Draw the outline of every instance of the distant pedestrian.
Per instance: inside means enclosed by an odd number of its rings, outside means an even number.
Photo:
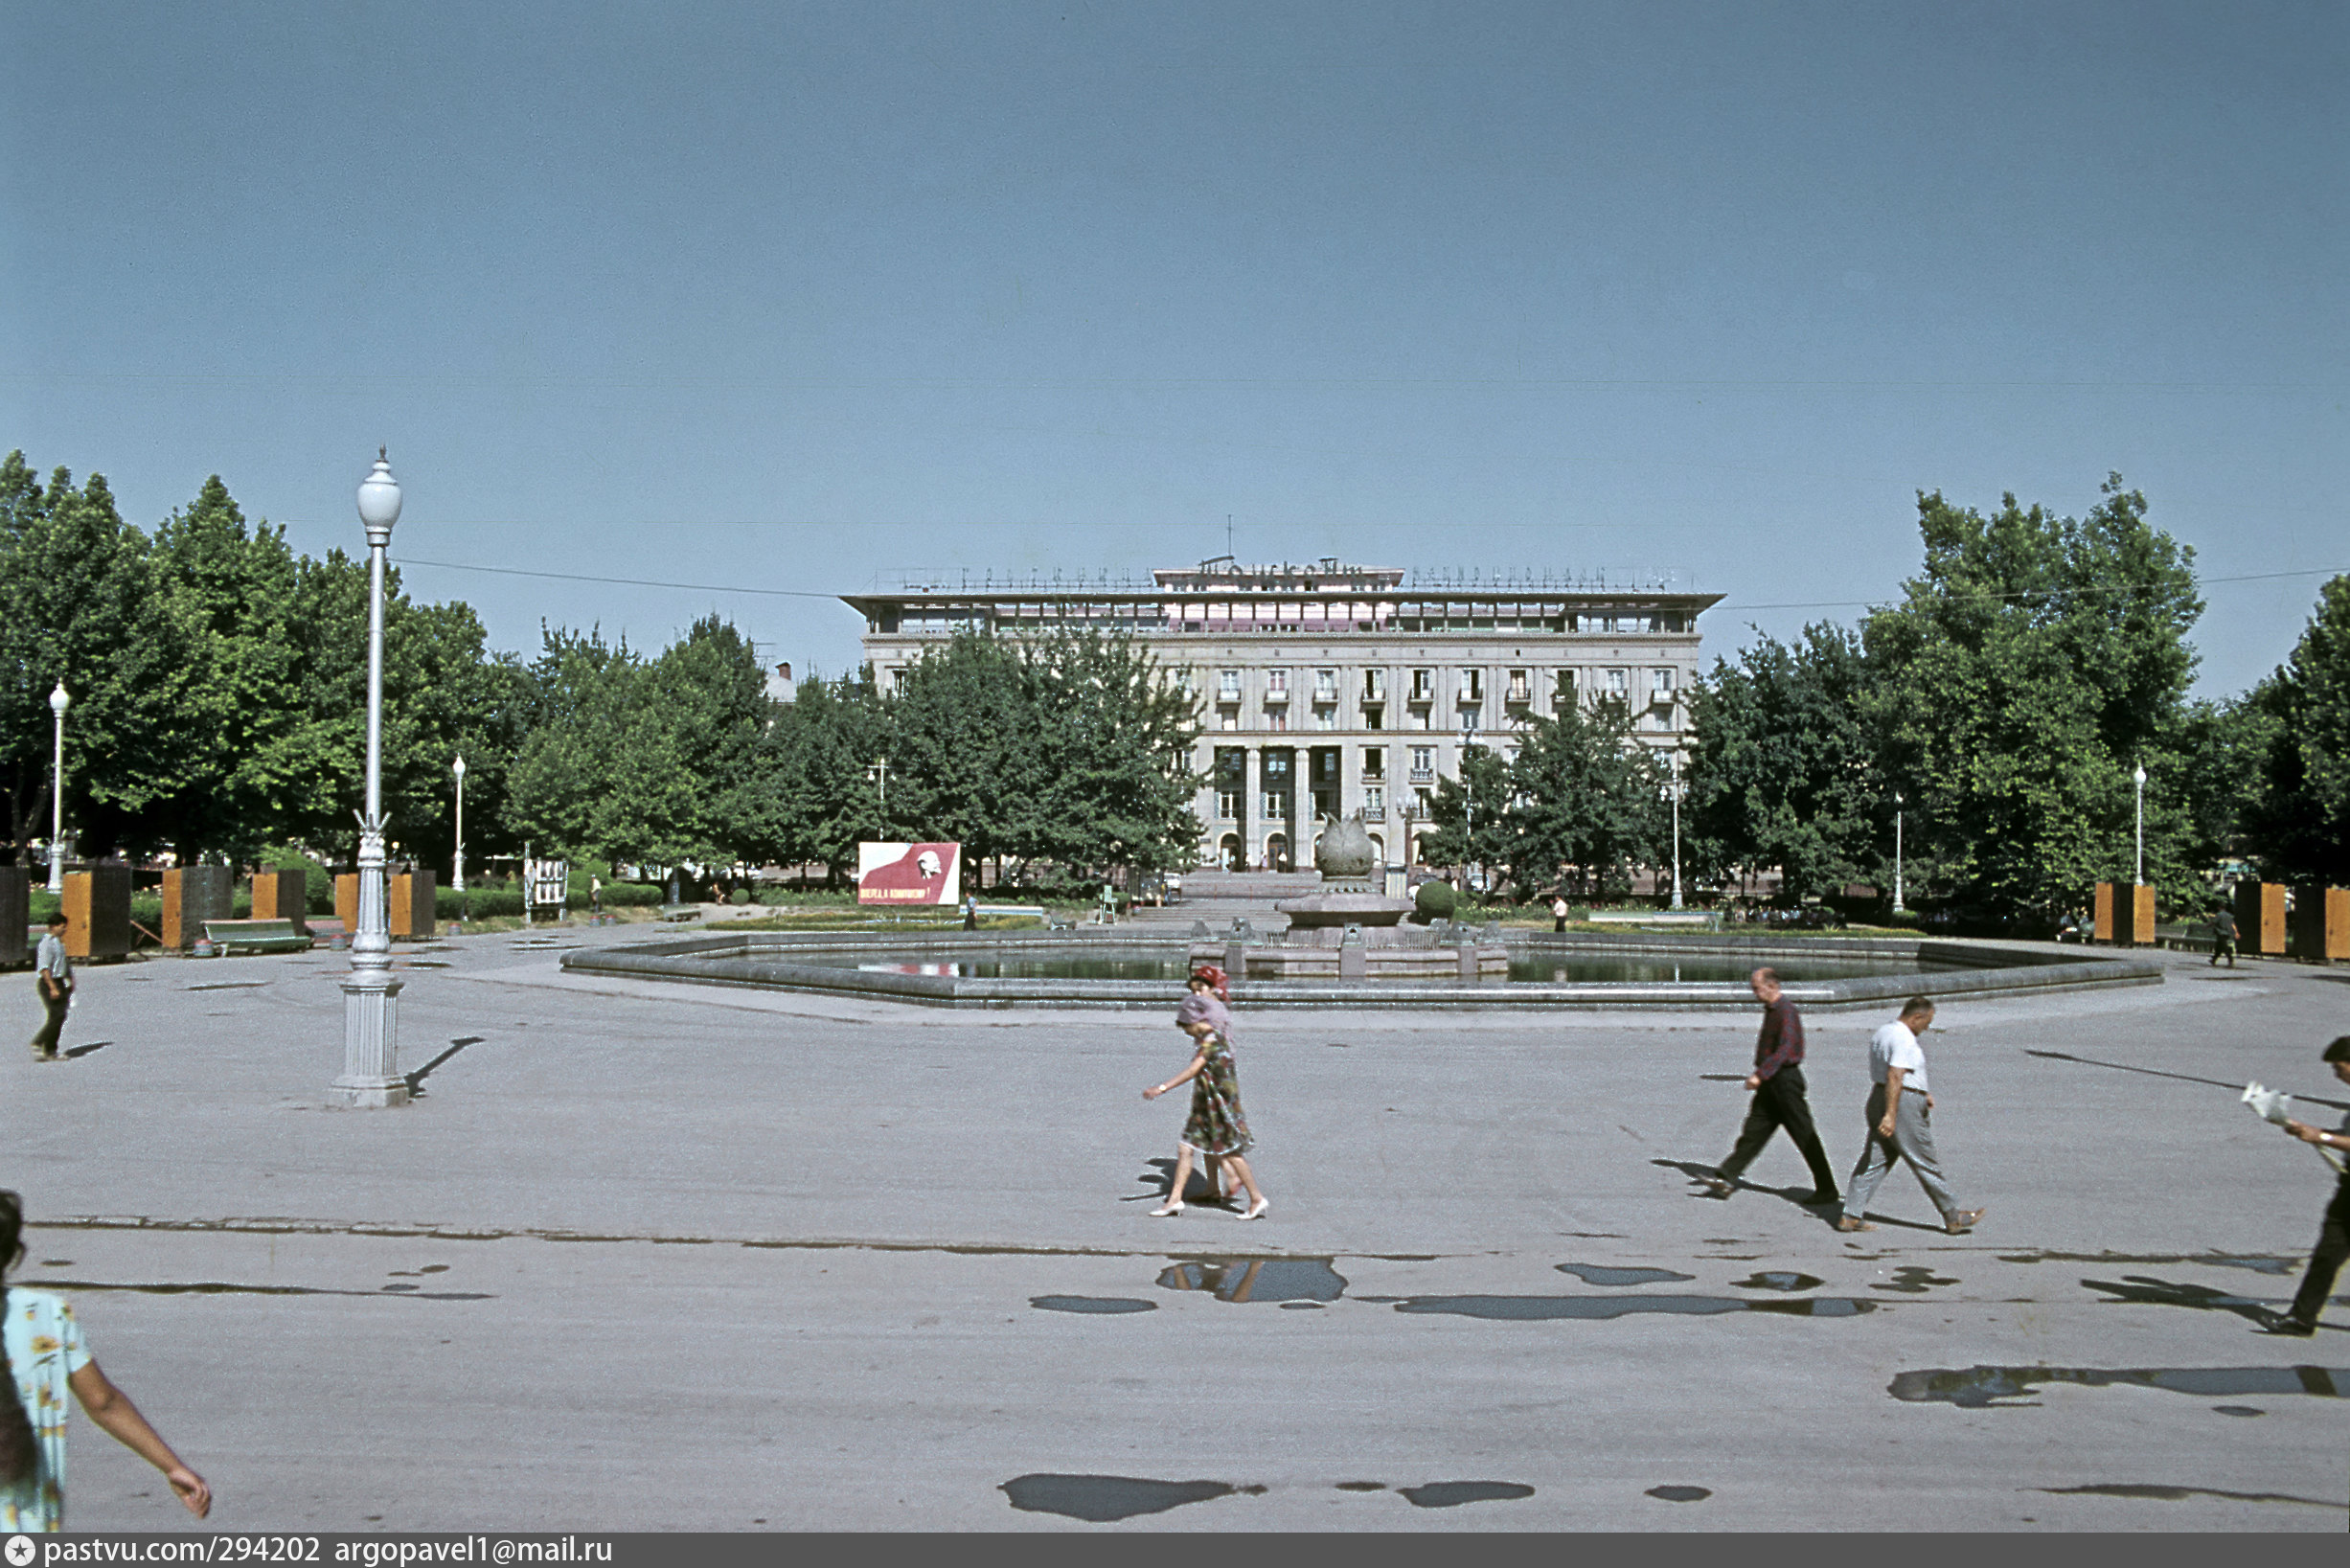
[[[66,1395],[69,1390],[94,1423],[155,1466],[189,1511],[199,1518],[207,1516],[212,1499],[208,1485],[164,1443],[127,1397],[108,1381],[89,1352],[71,1307],[55,1294],[5,1285],[5,1273],[24,1258],[22,1202],[14,1192],[0,1192],[0,1312],[6,1315],[0,1345],[14,1399],[0,1399],[0,1532],[57,1532],[63,1528],[66,1466]]]
[[[1196,1054],[1189,1067],[1173,1079],[1142,1091],[1146,1101],[1152,1101],[1187,1081],[1194,1083],[1191,1110],[1180,1136],[1176,1165],[1162,1206],[1151,1212],[1157,1218],[1180,1215],[1195,1154],[1209,1162],[1211,1180],[1217,1179],[1218,1167],[1229,1170],[1251,1201],[1240,1218],[1255,1220],[1267,1212],[1270,1204],[1257,1186],[1244,1153],[1253,1145],[1242,1109],[1230,1039],[1230,1014],[1218,991],[1221,972],[1204,966],[1191,975],[1188,995],[1176,1013],[1178,1027],[1195,1042]]]
[[[69,922],[61,910],[49,915],[44,934],[36,947],[35,985],[44,1009],[44,1021],[31,1042],[34,1056],[39,1061],[57,1061],[59,1039],[68,1015],[71,998],[76,987],[71,961],[64,948],[63,934]]]
[[[2237,924],[2231,908],[2223,903],[2212,920],[2213,951],[2209,966],[2216,966],[2224,955],[2230,968],[2236,967]]]
[[[1554,934],[1564,934],[1569,908],[1563,896],[1554,898],[1551,910],[1554,920]]]
[[[974,932],[978,929],[977,921],[978,908],[975,895],[967,895],[964,903],[964,914],[963,930]]]
[[[1868,1141],[1855,1171],[1837,1229],[1846,1232],[1875,1229],[1864,1218],[1866,1209],[1896,1156],[1906,1161],[1942,1216],[1946,1231],[1952,1235],[1968,1232],[1983,1217],[1984,1209],[1962,1210],[1952,1195],[1939,1163],[1929,1118],[1935,1102],[1929,1089],[1926,1062],[1918,1037],[1930,1025],[1936,1009],[1925,996],[1912,996],[1896,1021],[1882,1026],[1871,1036],[1869,1060],[1873,1085],[1867,1102]]]
[[[2313,1335],[2339,1270],[2350,1258],[2350,1170],[2345,1170],[2322,1219],[2320,1232],[2288,1317],[2270,1322],[2270,1332],[2297,1336]],[[2282,1124],[2286,1133],[2321,1148],[2350,1151],[2350,1117],[2346,1117],[2339,1130],[2330,1133],[2292,1119]],[[2350,1035],[2339,1037],[2326,1047],[2321,1057],[2339,1080],[2350,1084]]]
[[[1765,1009],[1755,1050],[1755,1066],[1743,1084],[1753,1096],[1746,1118],[1732,1152],[1713,1174],[1699,1179],[1719,1197],[1727,1198],[1735,1192],[1740,1176],[1764,1148],[1774,1132],[1783,1126],[1810,1168],[1814,1189],[1799,1201],[1818,1206],[1838,1201],[1836,1179],[1815,1129],[1801,1067],[1805,1053],[1805,1035],[1800,1014],[1785,997],[1777,973],[1766,966],[1753,971],[1748,985]]]
[[[590,887],[590,904],[591,918],[602,919],[601,898],[603,886],[600,875],[591,875]]]

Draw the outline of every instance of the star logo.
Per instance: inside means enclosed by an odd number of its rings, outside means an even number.
[[[11,1536],[6,1545],[5,1552],[7,1562],[13,1568],[25,1568],[34,1559],[35,1546],[29,1536],[20,1534]]]

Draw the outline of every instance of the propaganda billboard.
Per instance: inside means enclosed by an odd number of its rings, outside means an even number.
[[[959,898],[960,846],[958,842],[909,843],[859,842],[857,895],[859,904],[952,905]]]

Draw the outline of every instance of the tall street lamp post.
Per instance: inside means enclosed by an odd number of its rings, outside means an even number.
[[[50,893],[61,893],[63,889],[64,851],[62,837],[62,724],[70,700],[60,679],[48,699],[55,718],[53,801],[53,827],[49,848],[49,873],[47,888]]]
[[[406,1104],[412,1096],[408,1083],[397,1074],[397,998],[403,983],[391,974],[385,875],[384,820],[380,790],[383,645],[383,596],[386,550],[402,503],[399,488],[380,448],[378,459],[357,491],[357,506],[369,544],[369,630],[366,725],[365,797],[358,853],[358,929],[352,942],[352,969],[341,985],[346,997],[344,1071],[332,1083],[340,1102],[353,1107],[376,1108]]]
[[[1463,724],[1460,767],[1465,811],[1465,833],[1463,874],[1464,893],[1470,892],[1472,858],[1474,852],[1473,829],[1473,789],[1470,772],[1470,753],[1475,743],[1476,716],[1473,711],[1465,711],[1462,716]]]
[[[1684,907],[1681,861],[1679,810],[1681,793],[1677,748],[1668,753],[1672,770],[1671,789],[1673,830],[1673,885],[1670,907],[1677,912]]]
[[[2135,884],[2144,886],[2143,847],[2143,796],[2148,775],[2141,762],[2133,770],[2136,799],[2135,813]]]
[[[1898,789],[1894,794],[1896,806],[1896,875],[1893,893],[1892,912],[1897,915],[1905,912],[1904,895],[1903,850],[1903,814],[1904,797]]]

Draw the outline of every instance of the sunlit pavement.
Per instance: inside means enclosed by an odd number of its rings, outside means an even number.
[[[400,1067],[423,1074],[416,1105],[384,1113],[326,1108],[341,1048],[340,954],[89,967],[58,1067],[0,1057],[11,1170],[36,1223],[19,1279],[71,1295],[103,1363],[216,1488],[215,1528],[1635,1529],[2307,1529],[2350,1524],[2350,1306],[2312,1341],[2265,1336],[2252,1320],[2290,1296],[2333,1176],[2236,1102],[2243,1081],[2347,1101],[2315,1057],[2350,1020],[2350,972],[2252,961],[2232,975],[2182,958],[2163,987],[1954,1008],[1928,1039],[1941,1147],[1963,1201],[1991,1210],[1976,1235],[1947,1237],[1905,1171],[1880,1191],[1877,1232],[1846,1237],[1793,1201],[1810,1179],[1782,1141],[1729,1202],[1698,1195],[1683,1167],[1719,1161],[1738,1128],[1752,1024],[1717,1017],[1240,1016],[1240,1078],[1272,1214],[1253,1224],[1209,1207],[1149,1218],[1183,1115],[1179,1095],[1147,1105],[1138,1092],[1188,1059],[1168,1019],[1110,1012],[977,1013],[561,976],[561,943],[647,938],[641,926],[470,938],[401,954]],[[189,1525],[148,1467],[76,1418],[69,1523],[90,1529]],[[1838,1170],[1859,1154],[1867,1016],[1815,1018],[1806,1076]],[[11,1007],[25,1037],[37,1009],[21,980]]]

